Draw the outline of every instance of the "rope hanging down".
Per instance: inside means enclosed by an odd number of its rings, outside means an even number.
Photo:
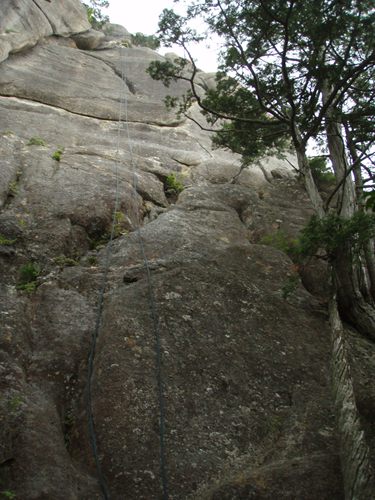
[[[150,314],[152,323],[155,346],[156,366],[156,376],[158,396],[159,416],[159,450],[160,472],[160,477],[163,494],[163,500],[168,500],[169,496],[168,491],[168,482],[166,466],[165,439],[165,408],[164,387],[162,369],[162,355],[159,316],[157,309],[149,262],[146,254],[145,247],[140,228],[140,223],[138,217],[135,218],[137,222],[135,231],[137,235],[141,257],[142,257],[146,274],[148,287],[148,298]],[[130,155],[133,183],[133,192],[134,202],[137,192],[137,179],[132,144],[130,134],[128,115],[128,102],[126,94],[124,101],[125,107],[125,124],[127,135],[128,147]],[[125,59],[125,54],[123,54],[122,61],[122,74],[126,76]]]
[[[120,192],[119,187],[119,178],[118,163],[121,133],[121,129],[125,102],[125,89],[123,84],[121,92],[119,114],[117,129],[117,138],[115,172],[116,185],[115,190],[115,201],[112,218],[110,238],[106,250],[104,265],[104,270],[99,293],[95,325],[92,337],[91,347],[88,360],[87,393],[87,409],[89,432],[89,437],[94,458],[97,474],[99,484],[104,500],[110,500],[110,494],[100,463],[97,444],[97,438],[92,407],[92,387],[93,367],[97,341],[101,326],[105,291],[107,287],[109,267],[116,224],[117,222],[116,217],[119,207]],[[124,82],[124,74],[122,73],[121,77]]]
[[[99,293],[96,319],[88,362],[87,393],[87,410],[89,429],[89,436],[97,472],[98,480],[104,500],[110,500],[110,493],[100,463],[97,444],[97,438],[92,407],[92,387],[93,367],[97,341],[101,326],[105,291],[108,283],[108,275],[116,224],[116,217],[119,206],[119,173],[118,169],[121,132],[123,117],[125,125],[131,164],[133,183],[133,198],[135,202],[137,191],[137,179],[128,119],[128,103],[124,84],[121,92],[119,116],[117,130],[117,143],[115,168],[116,188],[110,238],[107,246],[104,265],[104,271]],[[138,217],[136,217],[136,232],[148,284],[148,298],[151,321],[152,321],[155,346],[156,366],[156,373],[159,413],[159,445],[160,477],[164,500],[169,499],[165,451],[165,412],[164,389],[162,370],[162,355],[159,319],[155,298],[149,262],[146,254]],[[126,82],[125,61],[125,50],[120,47],[121,73],[122,82]]]

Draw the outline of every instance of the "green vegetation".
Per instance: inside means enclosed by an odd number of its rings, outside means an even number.
[[[173,192],[177,194],[181,193],[184,189],[184,185],[179,181],[174,173],[172,173],[167,176],[165,180],[165,184],[167,192]]]
[[[40,266],[33,262],[29,262],[21,267],[19,271],[20,280],[17,286],[17,289],[25,291],[31,293],[35,291],[38,285],[37,280],[41,272]]]
[[[14,135],[14,132],[11,130],[5,130],[2,134],[2,135],[7,136],[9,137]]]
[[[140,32],[136,33],[131,35],[131,43],[136,46],[148,47],[154,50],[158,49],[160,47],[160,43],[159,38],[153,35],[146,35]]]
[[[375,149],[373,145],[375,126],[374,86],[375,82],[375,59],[373,30],[375,11],[371,0],[340,2],[336,0],[316,0],[312,2],[285,0],[252,1],[220,0],[203,2],[187,0],[186,15],[180,15],[170,9],[164,9],[159,22],[159,40],[166,46],[179,45],[185,52],[187,59],[177,58],[173,61],[152,61],[148,69],[149,75],[167,85],[180,80],[188,83],[188,91],[178,98],[171,96],[166,99],[167,106],[176,108],[176,113],[188,117],[191,104],[198,105],[205,119],[200,126],[206,130],[210,124],[214,127],[214,144],[219,147],[228,147],[242,156],[244,166],[262,157],[293,149],[297,154],[298,169],[318,218],[323,221],[319,224],[316,220],[310,223],[304,235],[305,251],[314,252],[316,233],[323,237],[321,244],[331,263],[333,283],[340,283],[340,289],[335,290],[340,311],[359,331],[375,339],[375,255],[369,244],[368,235],[372,234],[370,221],[357,214],[367,208],[371,210],[375,207]],[[197,67],[190,51],[190,43],[200,43],[211,35],[218,36],[221,44],[220,63],[215,85],[202,95]],[[312,140],[319,147],[320,158],[308,159],[307,152]],[[322,180],[331,192],[323,199],[320,189]],[[342,242],[344,235],[348,237],[344,245],[336,245],[329,238]],[[363,247],[361,259],[353,258],[359,247]],[[200,34],[194,27],[199,23],[204,26]],[[307,232],[314,244],[306,245]],[[329,169],[325,163],[325,155],[329,161]]]
[[[8,195],[13,197],[17,194],[19,189],[18,180],[17,180],[10,182],[8,186]]]
[[[41,138],[39,137],[33,137],[28,141],[27,145],[44,146],[46,146],[46,142]]]
[[[264,236],[260,239],[259,243],[264,245],[271,246],[289,255],[289,256],[293,256],[297,252],[298,240],[292,238],[286,235],[286,233],[282,230],[278,230],[278,231]]]
[[[6,246],[13,245],[16,241],[16,239],[9,239],[4,236],[5,235],[0,234],[0,247],[1,245]]]
[[[105,0],[89,0],[89,4],[85,2],[82,2],[85,7],[87,11],[88,20],[93,28],[99,30],[105,23],[109,21],[109,17],[103,14],[101,9],[109,7],[109,2]]]
[[[1,493],[3,499],[6,500],[4,499],[10,500],[14,500],[16,497],[16,495],[13,491],[9,490],[4,490],[0,492],[0,495]]]
[[[20,407],[23,402],[22,397],[19,395],[14,395],[8,402],[8,406],[10,411],[12,412],[16,412]]]
[[[56,161],[60,162],[61,161],[61,157],[63,153],[63,149],[61,148],[60,150],[60,148],[58,149],[53,153],[51,157]]]
[[[332,170],[328,169],[326,158],[323,156],[319,156],[317,157],[309,158],[308,161],[311,172],[313,177],[316,182],[326,182],[335,183],[335,176]]]
[[[291,294],[295,292],[300,282],[300,278],[298,274],[296,273],[295,273],[290,276],[287,279],[284,283],[281,290],[283,299],[287,299]]]
[[[352,257],[358,256],[368,242],[375,237],[375,214],[371,214],[362,212],[356,212],[352,217],[348,218],[341,217],[334,213],[329,214],[322,218],[317,217],[316,215],[312,216],[306,227],[302,230],[298,244],[298,253],[302,256],[313,256],[317,254],[319,250],[324,249],[327,259],[334,260],[339,250],[349,245],[351,249]]]
[[[98,262],[98,260],[97,256],[93,255],[90,255],[87,259],[88,264],[92,266],[96,266]]]
[[[128,232],[125,226],[126,218],[125,214],[121,211],[117,211],[114,215],[114,220],[113,235],[114,237],[118,237],[127,233]]]
[[[79,261],[75,259],[68,257],[64,255],[59,255],[53,259],[55,263],[61,267],[70,267],[75,266],[79,264]]]

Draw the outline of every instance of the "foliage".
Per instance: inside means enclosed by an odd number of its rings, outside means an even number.
[[[20,279],[16,289],[22,290],[28,292],[34,292],[38,285],[37,280],[40,274],[41,270],[39,265],[33,262],[29,262],[21,267],[19,271]]]
[[[296,239],[293,239],[286,235],[286,233],[282,230],[278,230],[278,231],[262,237],[259,243],[264,245],[271,246],[285,253],[290,256],[293,256],[296,252],[297,247],[298,243]]]
[[[312,256],[317,254],[320,249],[323,249],[330,260],[334,259],[337,251],[347,245],[351,246],[352,256],[358,255],[365,245],[370,239],[375,237],[375,214],[370,214],[362,212],[357,212],[350,218],[343,218],[334,213],[329,214],[322,218],[317,217],[316,215],[312,216],[308,224],[301,232],[298,248],[299,252],[302,256]]]
[[[61,267],[69,267],[78,265],[78,260],[68,257],[64,255],[59,255],[53,259],[55,263]]]
[[[88,19],[90,23],[93,28],[99,30],[105,23],[109,21],[109,17],[103,14],[101,9],[109,7],[109,2],[105,0],[89,0],[89,4],[83,2],[83,5],[86,7]]]
[[[17,180],[10,182],[8,186],[8,195],[13,197],[17,194],[19,189],[18,182]]]
[[[116,211],[114,215],[113,235],[114,237],[118,237],[127,233],[128,232],[125,226],[126,218],[125,214],[124,213],[120,211]]]
[[[146,35],[140,32],[131,35],[131,43],[136,46],[148,47],[154,50],[158,49],[160,46],[160,42],[158,38],[154,35]]]
[[[0,245],[7,246],[14,244],[16,241],[16,239],[9,239],[5,237],[5,236],[0,233]]]
[[[27,146],[28,145],[45,146],[46,146],[46,143],[42,138],[38,137],[32,137],[28,142]]]
[[[193,101],[197,101],[209,122],[216,123],[218,119],[224,119],[215,138],[216,145],[226,146],[242,154],[246,163],[257,157],[288,146],[287,138],[291,138],[294,145],[304,148],[311,137],[317,138],[324,129],[324,120],[331,105],[341,112],[349,90],[354,94],[355,85],[362,75],[371,71],[375,56],[371,49],[371,28],[375,15],[369,0],[358,2],[347,0],[318,0],[314,2],[301,2],[279,0],[261,1],[216,0],[203,2],[190,0],[185,17],[167,9],[163,11],[159,24],[160,40],[168,47],[175,43],[183,47],[189,60],[183,63],[178,59],[174,62],[153,61],[149,67],[149,74],[167,85],[173,80],[182,79],[190,83],[190,90],[180,100],[179,112],[186,112]],[[189,51],[189,44],[202,41],[208,34],[198,34],[190,25],[195,18],[204,19],[208,28],[207,32],[219,35],[222,45],[220,71],[216,74],[217,86],[202,97],[195,84],[197,69]],[[368,104],[368,94],[358,92],[364,102]],[[330,89],[324,103],[322,97],[323,89]],[[189,75],[185,74],[189,62],[192,69]],[[168,103],[177,105],[175,98]]]
[[[58,148],[52,155],[51,158],[55,160],[56,161],[60,162],[63,153],[63,149]]]
[[[14,500],[16,497],[16,495],[13,491],[9,490],[4,490],[0,492],[0,495],[1,493],[3,499],[6,500],[4,499],[10,500]]]
[[[171,191],[177,194],[181,193],[184,189],[184,185],[178,180],[175,174],[171,173],[166,177],[165,182],[166,187],[167,191]]]
[[[281,292],[282,290],[282,298],[286,300],[289,296],[295,292],[300,282],[299,274],[295,273],[291,275],[290,275],[284,283]]]
[[[310,169],[313,177],[316,182],[335,182],[335,176],[333,172],[328,168],[326,158],[323,156],[313,157],[308,159]]]

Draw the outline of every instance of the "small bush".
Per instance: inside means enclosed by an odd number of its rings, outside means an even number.
[[[284,231],[278,229],[278,231],[268,235],[263,236],[259,242],[259,243],[264,245],[271,246],[285,253],[290,256],[292,256],[297,252],[298,240],[290,238]]]
[[[57,150],[53,153],[51,157],[56,161],[60,162],[61,161],[61,157],[63,153],[63,149],[59,149]]]
[[[353,256],[358,255],[368,241],[375,237],[375,214],[371,214],[362,212],[357,212],[350,218],[344,218],[334,214],[329,214],[322,218],[317,217],[316,215],[312,216],[306,227],[301,231],[301,235],[299,241],[299,253],[303,256],[312,256],[317,254],[320,249],[324,249],[328,258],[333,258],[338,249],[347,245],[351,247]]]
[[[184,185],[179,181],[177,180],[176,175],[172,173],[166,177],[165,183],[167,192],[171,192],[171,191],[177,194],[181,193],[184,189]]]
[[[286,300],[291,294],[295,292],[297,288],[300,281],[299,275],[297,273],[288,277],[283,286],[281,290],[282,292],[282,298]]]
[[[16,239],[9,239],[4,236],[1,233],[0,236],[0,246],[8,246],[14,244],[16,241]]]
[[[59,255],[61,256],[58,256],[53,259],[55,263],[61,267],[70,267],[75,266],[79,264],[78,260],[68,257],[64,255]]]
[[[8,195],[14,197],[18,193],[19,187],[18,183],[17,181],[13,181],[9,183],[8,188]]]
[[[16,495],[13,491],[9,490],[4,490],[0,492],[0,495],[1,493],[3,499],[12,500],[16,499]]]
[[[318,157],[309,158],[308,160],[310,169],[313,177],[316,182],[325,182],[330,183],[335,181],[335,176],[333,172],[328,168],[325,157],[318,156]]]
[[[40,146],[46,146],[46,143],[42,138],[38,137],[33,137],[28,141],[27,145],[33,146],[31,145]]]
[[[20,276],[20,280],[17,286],[17,289],[22,290],[28,292],[34,292],[38,285],[37,281],[36,281],[40,274],[41,270],[39,266],[36,263],[30,262],[20,268],[19,274]]]
[[[158,49],[160,46],[160,42],[158,38],[156,36],[152,35],[146,35],[140,32],[135,33],[137,34],[132,34],[131,37],[131,43],[136,46],[148,47],[154,50]]]

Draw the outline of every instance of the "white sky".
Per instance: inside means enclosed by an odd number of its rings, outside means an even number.
[[[158,29],[159,16],[164,8],[170,8],[178,12],[179,5],[170,0],[109,0],[110,5],[108,9],[104,9],[104,13],[108,15],[112,23],[121,24],[131,33],[141,32],[147,35],[155,34]],[[216,71],[217,66],[215,49],[208,49],[204,41],[189,48],[197,62],[198,67],[207,72]],[[176,52],[179,56],[184,56],[182,51],[176,48],[160,48],[162,54],[166,52]]]

